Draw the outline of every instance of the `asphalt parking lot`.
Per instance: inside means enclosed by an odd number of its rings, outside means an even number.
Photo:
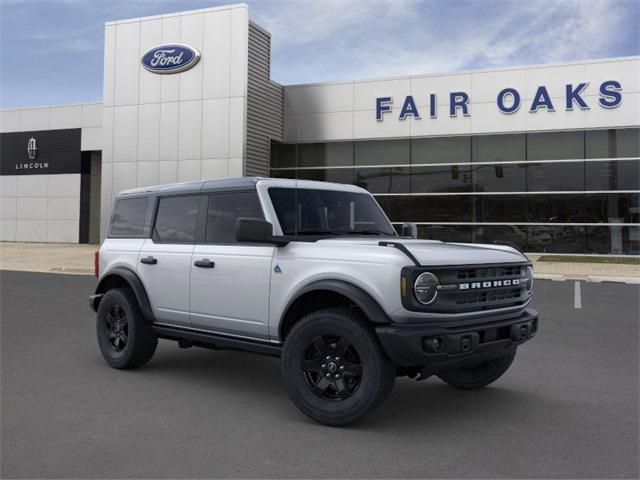
[[[180,350],[176,344],[162,341],[152,362],[136,371],[117,371],[106,366],[96,345],[93,316],[86,303],[96,279],[86,276],[2,271],[0,275],[1,391],[1,478],[63,478],[328,477],[389,478],[396,477],[552,478],[638,478],[639,418],[639,289],[637,285],[581,283],[581,308],[576,309],[575,282],[537,281],[535,306],[542,313],[539,336],[521,348],[512,369],[495,384],[478,392],[460,392],[433,378],[421,383],[399,378],[389,400],[373,415],[350,428],[334,429],[317,425],[300,414],[291,404],[280,381],[278,359],[249,354],[196,349]]]

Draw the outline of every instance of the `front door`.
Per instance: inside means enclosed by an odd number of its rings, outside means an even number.
[[[195,246],[191,261],[191,322],[193,327],[219,333],[268,339],[269,289],[274,246],[239,243],[235,240],[235,224],[238,217],[264,218],[255,190],[213,193],[209,197],[204,239],[204,243]]]
[[[190,326],[189,309],[191,261],[195,243],[197,215],[201,196],[195,195],[160,197],[152,238],[145,240],[138,259],[138,273],[146,289],[156,322],[165,324],[181,326]]]

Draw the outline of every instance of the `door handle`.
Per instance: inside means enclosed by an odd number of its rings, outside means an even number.
[[[203,260],[198,260],[194,262],[194,266],[201,268],[214,268],[216,263],[208,259],[201,259]]]
[[[148,257],[141,258],[140,262],[144,264],[153,265],[157,264],[158,262],[158,260],[154,257],[150,256],[146,256]]]

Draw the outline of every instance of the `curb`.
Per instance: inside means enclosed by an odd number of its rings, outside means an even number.
[[[594,283],[613,282],[617,283],[634,284],[640,285],[640,277],[630,276],[596,276],[592,275],[584,276],[567,276],[560,274],[534,274],[534,279],[539,280],[564,281],[582,281]]]

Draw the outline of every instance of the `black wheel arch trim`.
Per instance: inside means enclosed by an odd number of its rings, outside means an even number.
[[[368,293],[361,288],[347,281],[334,279],[326,279],[313,282],[300,289],[296,294],[288,303],[281,316],[279,327],[281,329],[288,314],[291,308],[300,297],[308,293],[315,291],[330,291],[342,295],[350,300],[361,309],[369,321],[378,324],[387,324],[392,323],[391,320],[376,300]]]
[[[142,282],[136,273],[131,269],[124,267],[116,267],[108,272],[99,282],[95,290],[95,294],[90,297],[90,303],[93,310],[96,311],[103,295],[108,291],[106,287],[111,279],[118,278],[122,280],[131,288],[138,303],[139,308],[147,321],[154,322],[155,320],[146,290]]]

